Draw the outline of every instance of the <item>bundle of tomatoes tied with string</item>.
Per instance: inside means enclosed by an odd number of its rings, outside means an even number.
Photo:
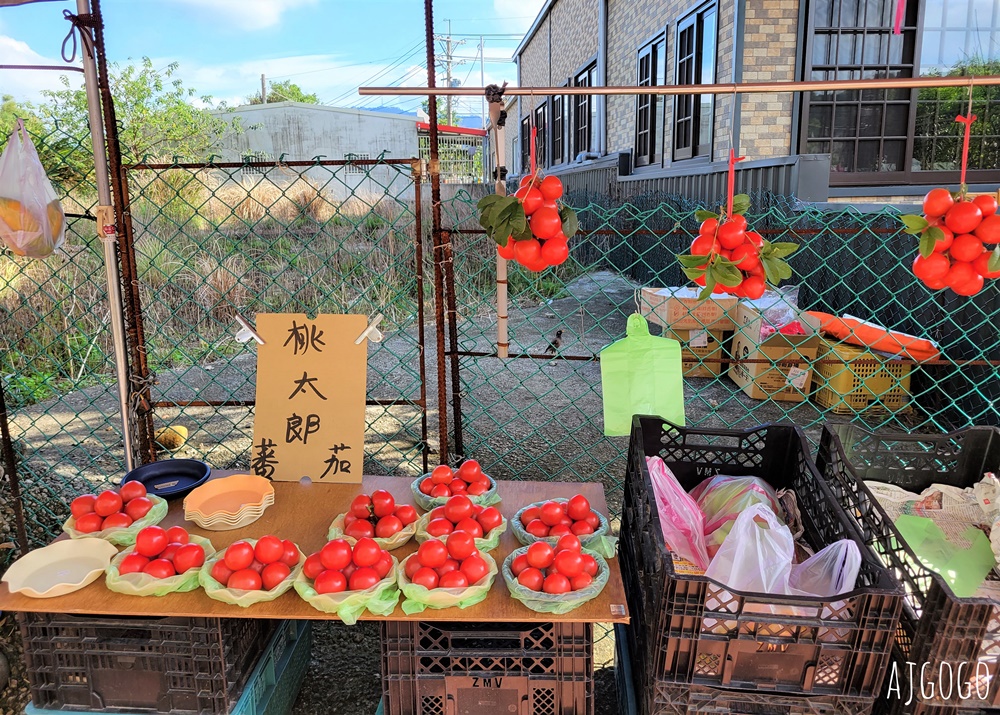
[[[507,260],[514,260],[528,270],[538,272],[566,261],[569,255],[568,241],[578,232],[578,220],[574,211],[559,201],[563,195],[563,185],[556,176],[541,176],[535,164],[535,128],[531,130],[531,172],[520,181],[520,187],[513,196],[489,195],[477,202],[480,213],[479,221],[489,237],[497,243],[499,256]]]
[[[768,283],[775,285],[792,276],[792,269],[783,259],[798,249],[798,244],[782,242],[770,242],[751,229],[744,215],[750,206],[749,196],[742,194],[734,195],[736,162],[743,159],[730,150],[727,203],[717,214],[706,210],[698,210],[694,216],[700,223],[699,233],[690,246],[689,253],[676,256],[686,276],[704,288],[698,297],[703,300],[713,293],[753,299],[762,297]]]
[[[1000,279],[1000,244],[1000,227],[997,199],[990,193],[969,198],[965,181],[970,129],[977,116],[970,113],[955,118],[965,126],[961,169],[961,186],[956,193],[944,188],[935,188],[928,192],[923,201],[923,215],[904,215],[899,218],[905,226],[904,233],[920,237],[918,253],[913,262],[913,273],[931,290],[948,288],[958,295],[971,297],[982,290],[987,279]]]

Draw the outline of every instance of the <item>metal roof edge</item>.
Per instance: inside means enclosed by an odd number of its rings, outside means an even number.
[[[531,40],[537,31],[540,25],[547,15],[552,7],[558,0],[546,0],[534,21],[522,40],[512,55],[517,58],[524,48]]]

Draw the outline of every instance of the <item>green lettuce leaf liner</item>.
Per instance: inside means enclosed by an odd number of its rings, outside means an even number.
[[[300,548],[296,545],[300,555],[299,563],[291,571],[290,575],[283,580],[279,585],[270,591],[264,590],[252,591],[233,589],[228,589],[211,576],[211,571],[215,563],[223,559],[225,554],[225,549],[215,553],[211,558],[207,559],[199,575],[199,582],[209,597],[225,603],[242,607],[248,607],[254,604],[275,600],[290,589],[301,570],[306,557]],[[241,539],[255,546],[257,539]]]
[[[324,613],[335,614],[347,625],[354,625],[366,609],[376,615],[387,616],[395,610],[400,594],[397,581],[398,560],[392,556],[393,566],[388,575],[371,588],[360,591],[346,591],[338,593],[318,594],[315,589],[311,580],[300,570],[294,581],[294,588],[300,597],[316,609]]]
[[[168,512],[168,504],[163,498],[153,495],[146,495],[152,503],[152,507],[146,515],[125,529],[108,529],[91,533],[84,533],[75,529],[76,519],[72,516],[63,524],[63,530],[72,538],[100,538],[120,546],[131,546],[135,544],[137,534],[146,527],[157,524],[165,518]]]
[[[481,538],[475,538],[475,547],[482,553],[486,553],[495,550],[499,545],[502,534],[506,531],[508,524],[507,520],[504,516],[501,525],[495,528]],[[430,520],[430,513],[428,512],[415,522],[416,530],[415,538],[419,544],[431,539],[437,538],[439,541],[446,542],[447,536],[434,537],[428,534],[427,530]]]
[[[164,579],[159,579],[145,573],[133,573],[121,575],[119,569],[122,562],[132,551],[125,549],[114,558],[106,571],[106,585],[109,590],[127,595],[138,596],[162,596],[171,593],[187,592],[197,589],[200,584],[199,578],[204,566]],[[206,561],[217,552],[209,539],[195,535],[190,535],[190,543],[200,544],[205,549]]]
[[[606,516],[594,510],[600,521],[600,525],[596,531],[590,535],[579,536],[581,544],[584,548],[595,552],[605,558],[615,558],[618,538],[610,534],[610,525]],[[511,528],[519,543],[526,546],[537,541],[545,541],[554,547],[557,543],[559,537],[535,537],[526,531],[521,520],[523,512],[532,507],[539,507],[547,501],[568,502],[567,498],[554,498],[528,504],[517,512],[511,521]]]
[[[420,491],[419,486],[421,481],[425,478],[430,476],[430,474],[424,474],[416,479],[411,485],[411,489],[416,504],[425,511],[429,511],[438,506],[443,506],[450,497],[431,497]],[[497,491],[497,481],[490,476],[486,475],[491,485],[490,489],[482,495],[476,496],[468,495],[471,501],[475,504],[480,504],[484,506],[489,506],[497,504],[501,502],[501,498]]]
[[[550,594],[534,591],[523,586],[518,582],[511,569],[511,564],[516,557],[527,552],[527,546],[512,551],[502,563],[502,571],[505,582],[512,597],[531,610],[542,613],[566,614],[598,596],[606,585],[610,574],[609,567],[602,555],[588,549],[583,549],[583,553],[593,556],[598,564],[598,572],[591,585],[586,588],[564,594]]]
[[[399,587],[403,595],[402,610],[408,615],[419,613],[427,609],[459,608],[463,609],[483,601],[488,595],[498,572],[496,561],[487,553],[480,554],[489,568],[488,574],[477,583],[463,589],[450,589],[438,588],[431,590],[410,581],[405,575],[405,565],[408,560],[415,557],[415,552],[401,563],[397,573]]]
[[[383,549],[390,551],[394,550],[408,543],[414,535],[416,531],[416,521],[406,526],[391,537],[385,538],[374,537],[374,541]],[[345,535],[344,530],[344,521],[346,512],[337,516],[332,523],[328,531],[327,540],[343,539],[349,542],[352,546],[356,543],[357,539]]]

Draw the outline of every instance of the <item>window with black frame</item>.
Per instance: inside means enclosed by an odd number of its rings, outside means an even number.
[[[551,165],[557,165],[564,162],[565,115],[564,116],[565,97],[560,94],[551,98],[551,125],[550,129],[551,161]]]
[[[678,21],[676,34],[675,83],[679,85],[713,84],[715,80],[717,41],[717,12],[715,4],[702,7]],[[675,99],[673,157],[677,160],[709,155],[711,151],[714,117],[714,95],[707,94],[678,95]]]
[[[521,120],[520,133],[520,152],[521,174],[527,174],[530,170],[530,118],[526,117]]]
[[[663,95],[638,95],[637,102],[635,152],[635,166],[643,166],[661,163],[663,134],[662,130],[664,99]],[[637,58],[637,86],[660,86],[665,84],[666,39],[662,36],[649,43],[639,50]]]
[[[573,103],[573,155],[576,156],[583,152],[590,152],[595,151],[597,145],[596,136],[596,103],[591,95],[572,95]],[[580,87],[594,87],[597,83],[597,77],[596,62],[574,77],[574,85]]]
[[[536,131],[535,146],[536,151],[535,156],[536,164],[540,167],[544,167],[548,165],[546,157],[547,103],[544,103],[534,110],[534,122]]]

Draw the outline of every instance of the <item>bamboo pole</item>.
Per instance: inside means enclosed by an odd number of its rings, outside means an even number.
[[[508,309],[509,305],[508,294],[507,260],[500,256],[497,251],[496,255],[497,311],[497,356],[501,358],[507,358],[509,349],[508,326]],[[503,102],[491,102],[489,106],[490,118],[493,128],[497,173],[495,183],[495,194],[502,196],[506,195],[505,179],[499,169],[505,166],[506,145],[505,140],[505,128],[498,126],[500,114],[503,109]]]

